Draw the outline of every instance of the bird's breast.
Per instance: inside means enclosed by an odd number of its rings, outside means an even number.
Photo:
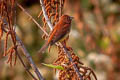
[[[69,35],[69,33],[68,33],[64,35],[62,39],[59,40],[59,42],[61,42],[65,40]]]

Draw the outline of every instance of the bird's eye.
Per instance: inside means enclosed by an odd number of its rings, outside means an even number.
[[[68,22],[70,19],[68,16],[67,18]]]

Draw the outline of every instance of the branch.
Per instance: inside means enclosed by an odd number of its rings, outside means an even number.
[[[21,48],[23,52],[27,59],[28,59],[29,63],[36,74],[39,79],[40,80],[44,80],[44,79],[40,73],[32,59],[32,58],[29,54],[29,53],[22,42],[16,34],[16,39],[20,45]],[[19,56],[18,55],[18,57],[19,57]]]
[[[62,16],[62,0],[60,0],[60,8],[59,6],[60,11],[59,12],[60,16]]]
[[[51,22],[48,17],[47,14],[44,3],[43,4],[43,0],[40,0],[40,3],[42,8],[43,14],[48,25],[51,31],[52,31],[53,28],[53,24],[52,26]]]
[[[67,50],[66,46],[65,45],[61,45],[63,46],[63,49],[69,59],[69,60],[73,65],[73,67],[75,71],[80,79],[81,80],[83,80],[82,76],[79,71],[77,67],[74,63],[72,59],[71,55]]]
[[[44,79],[40,73],[32,59],[32,58],[29,54],[29,53],[22,42],[19,38],[15,32],[17,42],[19,43],[23,52],[27,59],[28,59],[29,63],[38,77],[39,79],[40,80],[44,80]],[[32,76],[34,80],[37,80],[28,69],[27,67],[24,63],[22,59],[16,50],[16,53],[21,62],[28,73]],[[2,21],[7,25],[8,25],[7,21],[5,20]],[[7,30],[5,28],[4,30],[5,26],[3,29],[3,30],[6,34]],[[1,15],[0,18],[1,20]]]
[[[17,50],[15,50],[16,54],[24,67],[27,72],[31,75],[34,80],[37,80],[34,76],[28,69],[26,65],[25,66],[24,62],[19,54]]]
[[[27,59],[28,59],[29,63],[36,74],[39,80],[44,80],[44,79],[40,73],[38,69],[32,59],[32,58],[27,50],[22,42],[16,34],[16,39],[21,46],[21,48],[23,52]],[[23,10],[25,9],[23,8],[17,3],[18,6]],[[35,20],[32,21],[37,22]],[[32,16],[29,17],[32,18]],[[39,25],[38,22],[37,25]],[[45,31],[42,29],[41,29],[41,30]]]
[[[24,9],[18,2],[17,5],[23,12],[26,12],[24,13],[30,17],[31,20],[32,18],[32,21],[44,32],[48,37],[48,33],[40,26],[42,25],[39,25],[37,21]]]
[[[72,59],[71,55],[68,51],[66,47],[67,46],[65,46],[61,44],[60,44],[63,49],[69,60],[73,65],[73,67],[76,73],[80,79],[81,80],[83,80],[82,76],[79,71],[77,67],[74,63]],[[47,23],[51,30],[52,32],[53,26],[49,19],[47,15],[47,13],[45,9],[45,4],[44,6],[43,0],[40,0],[40,3],[42,8],[43,14],[45,18]]]

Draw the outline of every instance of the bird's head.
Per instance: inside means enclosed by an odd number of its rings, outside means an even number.
[[[66,24],[70,24],[73,18],[73,17],[66,15],[62,15],[60,18],[60,22],[62,22]]]

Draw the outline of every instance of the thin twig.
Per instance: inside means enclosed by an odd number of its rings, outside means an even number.
[[[37,80],[34,76],[29,70],[25,64],[24,63],[24,62],[19,54],[17,50],[15,50],[15,52],[22,64],[27,72],[31,75],[34,80]]]
[[[40,80],[44,80],[44,79],[40,73],[38,69],[33,61],[31,55],[30,57],[29,53],[25,47],[23,43],[16,34],[16,39],[20,45],[23,52],[27,59],[28,59],[29,63],[33,69],[39,79]]]
[[[32,21],[43,31],[46,35],[48,35],[46,31],[39,25],[41,24],[37,24],[39,23],[27,12],[18,2],[17,5],[25,14],[29,16]]]
[[[83,80],[82,76],[79,71],[77,67],[74,63],[72,59],[71,55],[67,50],[66,46],[65,45],[61,45],[63,46],[63,49],[69,59],[69,60],[73,65],[73,67],[78,76],[79,76],[80,80]]]
[[[60,0],[60,4],[59,11],[59,15],[62,16],[62,0]]]
[[[63,49],[70,61],[73,65],[73,67],[75,71],[80,79],[80,80],[84,80],[83,79],[77,67],[74,63],[70,54],[66,48],[66,46],[64,46],[61,44],[63,46],[60,46],[64,48]],[[42,8],[43,14],[47,22],[47,23],[51,30],[52,32],[53,26],[49,19],[47,15],[43,1],[44,0],[40,0],[40,3]]]
[[[49,19],[46,11],[45,6],[43,2],[43,0],[40,0],[40,3],[42,8],[43,14],[48,25],[51,31],[52,31],[53,27],[53,25],[52,25],[50,20]]]

